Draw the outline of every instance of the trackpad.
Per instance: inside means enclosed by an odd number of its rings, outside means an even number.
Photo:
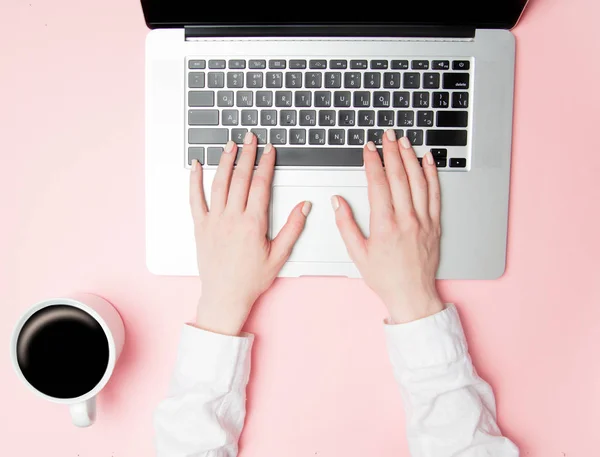
[[[304,262],[351,262],[350,258],[335,223],[335,214],[332,208],[330,200],[332,195],[339,195],[345,198],[349,203],[359,226],[365,236],[368,236],[369,220],[370,209],[366,187],[306,187],[274,186],[272,195],[271,218],[271,239],[275,236],[286,222],[291,210],[299,203],[303,201],[310,201],[313,205],[304,230],[293,251],[289,261]]]

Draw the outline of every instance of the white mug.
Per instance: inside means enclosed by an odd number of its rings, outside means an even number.
[[[22,315],[14,329],[11,340],[11,357],[14,368],[21,380],[33,391],[38,395],[52,402],[69,405],[70,412],[73,424],[79,427],[87,427],[94,423],[96,416],[96,396],[107,384],[111,376],[124,344],[125,334],[123,322],[117,310],[106,300],[95,295],[82,293],[43,301],[33,306]],[[23,327],[34,314],[48,307],[57,305],[65,305],[74,307],[83,311],[93,318],[101,327],[108,342],[108,362],[103,376],[93,389],[86,393],[75,398],[56,398],[48,395],[38,390],[27,380],[20,367],[17,355],[17,343]]]

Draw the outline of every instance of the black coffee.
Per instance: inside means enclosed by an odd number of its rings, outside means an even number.
[[[17,343],[17,358],[20,369],[30,384],[42,393],[52,397],[64,399],[78,397],[94,389],[105,373],[109,359],[109,347],[107,338],[100,324],[86,312],[78,308],[66,305],[53,305],[45,308],[37,312],[28,319],[21,331]]]

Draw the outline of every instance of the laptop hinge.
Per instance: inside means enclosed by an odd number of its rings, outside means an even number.
[[[262,37],[352,37],[382,38],[384,37],[401,38],[475,38],[475,27],[469,27],[409,26],[391,25],[380,24],[376,25],[353,24],[317,25],[245,25],[198,25],[185,27],[185,39],[202,38],[211,38]]]

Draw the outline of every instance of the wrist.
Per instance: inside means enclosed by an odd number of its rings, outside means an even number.
[[[423,292],[411,295],[403,295],[386,301],[386,305],[390,314],[392,321],[397,324],[402,324],[425,318],[443,311],[445,307],[437,292]]]
[[[241,332],[254,301],[249,299],[217,297],[203,294],[198,303],[196,319],[195,323],[197,327],[211,332],[234,336],[238,336]]]

